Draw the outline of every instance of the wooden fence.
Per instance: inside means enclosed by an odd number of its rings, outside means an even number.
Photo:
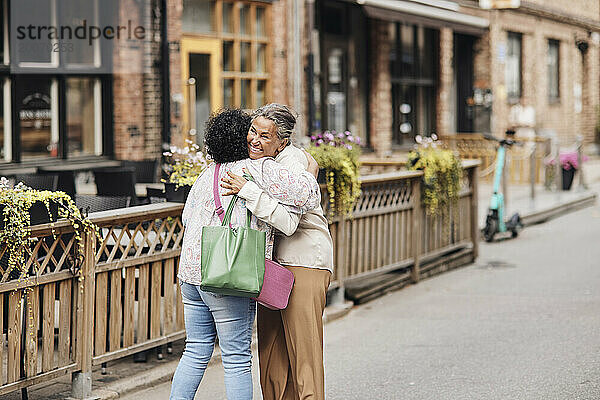
[[[457,208],[446,210],[437,217],[428,216],[421,205],[421,181],[422,173],[417,171],[399,171],[362,177],[362,193],[356,204],[351,217],[335,219],[330,226],[335,248],[334,260],[336,267],[333,279],[335,285],[341,281],[349,282],[395,270],[407,268],[407,273],[414,282],[418,281],[423,270],[420,264],[427,263],[433,259],[464,250],[461,255],[468,254],[474,260],[477,255],[478,230],[477,225],[477,181],[478,161],[463,161],[464,174]]]
[[[506,170],[508,183],[519,184],[526,184],[531,183],[532,173],[536,183],[543,183],[545,179],[545,168],[544,161],[551,153],[551,142],[549,138],[535,137],[533,138],[515,138],[520,142],[521,146],[513,146],[507,151]],[[442,144],[447,148],[457,150],[462,159],[479,159],[482,163],[480,174],[481,179],[488,181],[493,179],[497,148],[497,143],[486,139],[481,134],[459,134],[444,136],[440,138]]]
[[[101,243],[91,234],[84,238],[84,262],[77,264],[73,230],[67,220],[54,223],[54,236],[50,224],[33,226],[31,234],[35,240],[27,254],[26,266],[30,275],[25,279],[14,279],[11,272],[0,266],[0,309],[5,311],[0,320],[0,395],[74,372],[74,397],[85,398],[91,389],[91,372],[94,366],[185,337],[183,311],[176,273],[183,235],[181,218],[182,204],[160,203],[92,214],[89,218],[100,227]],[[434,273],[431,262],[458,253],[472,261],[477,255],[477,162],[467,162],[458,211],[436,218],[427,217],[420,204],[421,172],[398,172],[362,178],[363,192],[355,207],[352,218],[332,221],[330,228],[334,239],[336,270],[333,286],[394,270],[405,270],[407,278],[415,282],[422,276]],[[0,260],[6,251],[6,247],[0,247]]]
[[[536,183],[545,183],[546,171],[544,161],[551,153],[551,142],[549,138],[536,137],[534,138],[517,138],[521,145],[511,147],[507,153],[506,166],[507,182],[513,184],[530,184],[532,173]],[[479,171],[480,179],[487,182],[492,182],[497,149],[497,143],[486,139],[481,134],[456,134],[441,137],[439,142],[442,147],[457,151],[463,160],[474,159],[482,161]],[[361,161],[361,171],[362,175],[385,173],[406,169],[406,161],[385,159],[366,159]]]

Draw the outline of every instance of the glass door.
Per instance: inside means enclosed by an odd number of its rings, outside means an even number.
[[[342,132],[349,128],[348,123],[348,86],[347,43],[342,40],[328,39],[323,41],[323,69],[324,90],[322,104],[324,105],[323,114],[323,127],[327,130],[334,130],[338,132]]]
[[[184,139],[188,139],[200,145],[203,143],[204,126],[211,113],[222,107],[222,99],[220,70],[219,63],[221,57],[219,41],[215,39],[191,38],[183,38],[181,44],[184,103],[183,110],[183,131]]]

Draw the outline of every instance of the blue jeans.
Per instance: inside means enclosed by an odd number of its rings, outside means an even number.
[[[248,298],[220,295],[200,290],[199,286],[182,282],[180,283],[184,308],[185,326],[187,335],[185,348],[173,378],[170,400],[193,399],[212,355],[216,336],[218,334],[224,371],[226,390],[228,400],[251,400],[253,396],[253,387],[251,369],[251,362],[252,356],[251,349],[252,329],[256,311],[256,301]]]

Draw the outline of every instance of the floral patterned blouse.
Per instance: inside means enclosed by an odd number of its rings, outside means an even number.
[[[302,214],[320,205],[320,191],[314,176],[307,172],[296,169],[290,169],[278,163],[273,158],[262,158],[258,160],[246,159],[234,162],[221,164],[219,180],[230,171],[241,176],[243,168],[253,177],[256,184],[284,206],[289,213]],[[187,283],[197,285],[201,284],[201,235],[203,226],[216,226],[221,225],[221,221],[217,213],[213,195],[213,183],[215,168],[214,163],[197,178],[190,192],[184,208],[182,218],[185,229],[180,260],[178,278]],[[253,216],[251,220],[251,228],[266,232],[266,257],[271,259],[273,248],[273,228],[269,225]],[[235,227],[245,225],[246,211],[246,202],[240,197],[232,212],[231,225]],[[222,196],[227,190],[219,185],[222,207],[226,210],[233,196]]]

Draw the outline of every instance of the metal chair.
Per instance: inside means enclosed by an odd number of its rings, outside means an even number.
[[[136,194],[135,185],[136,184],[135,169],[131,167],[126,168],[115,168],[93,170],[98,196],[110,196],[131,197],[131,205],[135,205],[139,204]]]
[[[58,181],[57,190],[63,191],[69,195],[73,198],[75,194],[76,190],[75,179],[75,171],[68,170],[62,171],[57,171],[47,170],[43,167],[38,167],[37,172],[40,175],[58,175]]]
[[[58,188],[58,182],[59,178],[57,174],[46,174],[42,175],[38,174],[18,174],[14,176],[15,183],[22,182],[26,185],[34,189],[41,190],[45,190],[56,191]]]
[[[136,183],[152,183],[156,182],[157,175],[158,169],[158,159],[153,160],[133,161],[128,161],[126,160],[122,161],[123,167],[135,169]]]
[[[96,212],[129,207],[131,200],[130,196],[108,196],[86,195],[81,195],[77,194],[75,197],[75,202],[77,207],[87,213]]]

